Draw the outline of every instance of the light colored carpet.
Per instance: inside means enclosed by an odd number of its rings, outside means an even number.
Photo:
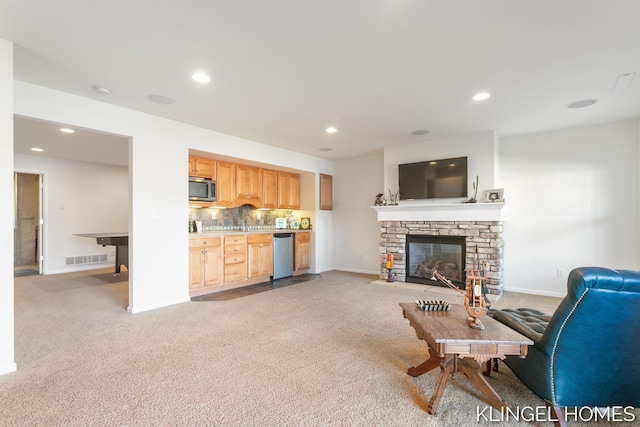
[[[375,277],[341,272],[322,273],[319,279],[228,301],[191,302],[134,315],[127,313],[127,289],[126,274],[115,280],[108,271],[16,278],[16,359],[19,371],[0,377],[0,424],[8,426],[174,426],[179,425],[284,426],[477,426],[477,411],[487,407],[470,381],[461,375],[447,385],[436,416],[424,412],[440,372],[436,369],[416,379],[407,375],[406,369],[427,359],[427,345],[417,338],[397,303],[423,299],[444,299],[457,303],[455,292],[440,287],[430,292],[375,282]],[[511,406],[539,405],[543,403],[516,379],[503,363],[488,381]],[[552,312],[559,299],[535,297],[523,304]],[[522,295],[508,294],[497,303],[501,306],[521,306]]]

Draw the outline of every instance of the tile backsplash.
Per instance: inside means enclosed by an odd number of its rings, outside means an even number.
[[[249,205],[244,205],[237,208],[220,209],[206,208],[189,208],[189,221],[202,221],[203,230],[198,231],[211,231],[240,229],[242,224],[242,220],[245,220],[248,227],[255,228],[275,228],[276,218],[288,218],[292,213],[292,211],[271,210],[259,210]],[[294,211],[294,216],[299,219]],[[185,223],[185,228],[189,224]]]

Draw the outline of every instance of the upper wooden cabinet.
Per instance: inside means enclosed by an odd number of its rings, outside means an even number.
[[[300,209],[300,175],[286,172],[278,172],[278,209],[290,209],[295,210]]]
[[[263,177],[262,170],[261,168],[237,164],[235,167],[235,205],[238,206],[245,204],[250,204],[258,207],[262,207],[263,184],[262,185]]]
[[[264,169],[262,171],[263,194],[262,201],[262,207],[269,209],[276,209],[278,202],[278,175],[277,171]]]
[[[219,206],[230,207],[234,207],[235,193],[235,171],[236,165],[232,163],[218,161],[217,163],[216,194],[217,198],[216,203]]]
[[[194,156],[189,156],[189,176],[196,176],[216,180],[216,161],[211,159]]]
[[[320,190],[320,198],[319,202],[321,210],[333,210],[333,180],[332,175],[320,174],[320,180],[319,184]]]
[[[300,206],[300,174],[264,169],[258,167],[210,159],[194,156],[189,156],[189,175],[204,177],[216,180],[217,202],[194,202],[189,204],[204,207],[209,207],[213,205],[230,208],[240,206],[244,204],[250,204],[258,208],[299,210]]]

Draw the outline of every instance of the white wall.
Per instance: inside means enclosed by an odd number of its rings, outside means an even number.
[[[334,185],[334,204],[335,220],[333,229],[335,238],[334,249],[334,258],[335,268],[339,270],[373,274],[379,273],[381,259],[379,247],[380,239],[380,228],[375,211],[370,207],[374,205],[375,197],[378,193],[385,192],[382,173],[384,160],[383,151],[366,157],[335,162],[335,180],[340,185]]]
[[[44,192],[43,211],[45,222],[43,229],[43,273],[48,274],[81,270],[92,268],[104,268],[106,264],[90,265],[65,265],[65,258],[71,256],[101,254],[106,253],[110,255],[109,262],[114,263],[115,248],[110,246],[104,247],[97,245],[96,240],[72,235],[77,233],[120,232],[128,230],[129,202],[129,180],[127,167],[115,166],[51,158],[34,155],[17,155],[13,158],[15,171],[43,175]]]
[[[557,278],[557,269],[564,271],[565,277],[574,267],[592,265],[640,270],[640,154],[639,121],[634,119],[609,123],[506,138],[497,139],[489,132],[387,148],[384,153],[385,182],[397,182],[397,163],[467,155],[469,162],[469,179],[479,174],[480,189],[504,188],[506,201],[504,229],[505,251],[505,290],[512,291],[561,296],[566,293],[566,277]],[[336,162],[336,175],[341,184],[335,193],[339,201],[334,220],[336,268],[351,271],[379,271],[379,258],[371,256],[379,247],[379,225],[371,207],[375,193],[382,191],[380,169],[374,157]],[[363,242],[359,247],[354,241]]]
[[[591,265],[615,268],[640,269],[639,216],[639,156],[638,119],[504,138],[500,142],[501,185],[505,187],[506,217],[504,232],[505,248],[505,289],[540,294],[562,295],[566,294],[566,278],[557,278],[557,270],[561,268],[567,275],[572,268]]]
[[[447,138],[419,142],[385,148],[384,153],[384,192],[387,199],[389,190],[398,191],[398,164],[467,156],[469,186],[468,191],[469,198],[473,195],[472,183],[478,175],[479,184],[478,199],[482,199],[482,190],[492,189],[496,188],[497,164],[496,151],[497,139],[493,131],[487,131]],[[453,199],[432,199],[430,200],[400,201],[400,204],[450,203]],[[456,202],[465,200],[465,199],[456,200]]]
[[[130,216],[129,221],[131,270],[129,274],[130,290],[129,311],[136,312],[153,309],[188,300],[188,235],[185,224],[188,218],[187,195],[187,172],[188,150],[192,149],[317,173],[333,174],[333,167],[330,161],[269,146],[100,102],[75,96],[22,82],[14,81],[15,94],[14,113],[22,116],[67,124],[130,137]],[[312,250],[316,268],[321,269],[333,265],[331,235],[321,227],[332,222],[332,211],[317,211],[315,233]],[[149,213],[157,213],[157,219]],[[10,197],[5,193],[2,198]]]
[[[14,282],[13,275],[14,209],[13,186],[13,44],[0,39],[0,183],[0,194],[4,195],[3,200],[0,204],[0,255],[0,375],[17,370],[14,358]]]

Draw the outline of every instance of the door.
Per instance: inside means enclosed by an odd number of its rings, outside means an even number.
[[[25,173],[14,173],[14,276],[21,276],[42,274],[42,227],[43,223],[42,212],[42,175]]]

